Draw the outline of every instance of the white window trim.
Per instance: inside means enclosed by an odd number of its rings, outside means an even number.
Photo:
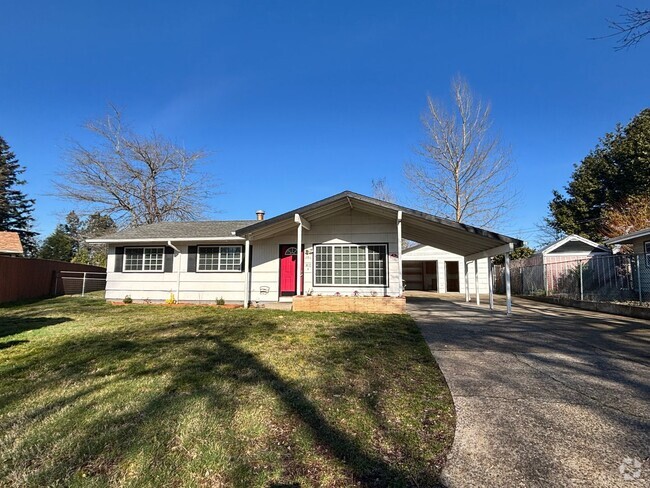
[[[369,287],[384,288],[388,286],[389,265],[388,246],[386,243],[362,243],[358,244],[354,243],[334,243],[330,244],[317,244],[313,246],[314,250],[312,258],[313,280],[313,287],[361,287],[365,288]],[[327,247],[333,248],[338,246],[361,247],[384,247],[384,278],[385,282],[382,284],[368,284],[369,278],[368,254],[366,249],[366,283],[364,284],[347,284],[325,283],[317,283],[316,264],[316,257],[318,252],[318,248]],[[334,276],[331,277],[334,281]]]
[[[164,272],[165,266],[165,246],[130,246],[124,248],[124,251],[122,267],[122,272],[129,273],[159,273]],[[158,249],[162,250],[162,256],[163,256],[161,269],[151,270],[144,270],[144,257],[147,249]],[[127,249],[142,249],[142,269],[136,270],[127,270],[126,267]]]
[[[209,245],[197,246],[195,269],[196,273],[242,273],[242,266],[244,255],[243,246],[239,245],[225,244],[221,245],[217,244],[215,245]],[[221,264],[221,252],[220,250],[224,247],[236,247],[240,249],[240,258],[238,268],[234,270],[223,270],[217,269],[203,270],[199,269],[200,257],[201,249],[206,248],[219,248],[218,261],[218,268]]]

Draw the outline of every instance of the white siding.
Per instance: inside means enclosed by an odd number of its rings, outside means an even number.
[[[107,264],[106,300],[122,300],[126,295],[130,295],[134,300],[143,300],[162,301],[167,300],[173,292],[176,299],[181,301],[204,302],[214,303],[216,299],[222,298],[227,302],[243,302],[244,272],[187,272],[188,249],[189,243],[182,244],[174,241],[174,245],[181,251],[180,255],[176,253],[173,264],[173,272],[114,272],[115,258],[114,250],[116,246],[110,246]],[[181,271],[180,275],[180,291],[177,296],[177,283],[179,266]],[[126,247],[137,247],[137,244],[130,244]],[[232,241],[220,245],[233,245]]]
[[[419,246],[403,252],[403,261],[408,262],[437,261],[438,290],[441,294],[446,292],[447,279],[445,262],[450,261],[457,261],[459,268],[460,292],[464,294],[465,288],[464,263],[462,255],[456,254],[429,246]],[[488,259],[478,260],[479,272],[479,293],[488,294]],[[475,294],[475,263],[469,263],[469,275],[470,293]]]
[[[312,222],[310,230],[303,230],[304,260],[304,293],[332,295],[338,292],[345,295],[351,295],[356,291],[364,295],[370,294],[400,296],[401,290],[399,279],[397,228],[397,222],[351,210],[337,216]],[[187,271],[188,243],[173,241],[174,245],[182,251],[174,256],[174,271],[169,273],[114,272],[115,246],[109,247],[106,299],[120,301],[128,294],[135,300],[165,301],[173,292],[177,300],[186,301],[212,302],[221,297],[227,302],[242,302],[244,298],[244,272],[215,272],[207,273]],[[325,243],[387,244],[388,282],[386,286],[313,286],[313,245]],[[251,283],[251,301],[279,301],[279,271],[280,267],[279,252],[280,244],[297,244],[297,227],[294,231],[266,239],[251,241],[252,262]],[[180,291],[177,295],[178,268],[180,267]],[[234,244],[230,242],[222,245]]]
[[[304,292],[316,295],[332,295],[338,292],[344,295],[351,295],[356,291],[367,296],[374,292],[380,295],[399,296],[400,292],[398,260],[390,254],[397,254],[397,223],[357,211],[351,210],[337,216],[312,222],[310,230],[303,229],[304,260]],[[387,244],[388,283],[385,287],[355,285],[347,286],[315,286],[313,279],[314,258],[313,245],[327,243],[343,243],[366,244],[378,243]],[[268,239],[252,241],[253,251],[253,266],[251,288],[251,301],[277,301],[279,297],[279,248],[281,244],[297,244],[297,228],[295,231]],[[265,288],[269,288],[267,294],[260,291]]]

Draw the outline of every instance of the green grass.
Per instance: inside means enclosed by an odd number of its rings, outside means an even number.
[[[97,298],[61,298],[0,307],[0,486],[18,486],[433,486],[452,441],[454,425],[453,404],[447,387],[414,322],[407,316],[384,316],[365,314],[312,314],[265,310],[225,310],[208,307],[112,306]]]

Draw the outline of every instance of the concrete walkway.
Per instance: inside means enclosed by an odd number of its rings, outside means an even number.
[[[506,317],[501,299],[495,312],[455,299],[436,299],[424,292],[407,298],[409,311],[416,320],[446,378],[453,396],[457,414],[456,436],[448,464],[443,473],[445,484],[450,487],[495,486],[650,487],[650,322],[616,316],[583,311],[525,300],[516,300],[511,317]],[[626,474],[636,481],[625,481]]]

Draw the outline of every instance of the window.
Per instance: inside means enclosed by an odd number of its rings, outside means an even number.
[[[124,271],[149,271],[147,272],[163,271],[164,257],[164,247],[135,247],[133,248],[125,248],[124,261]]]
[[[386,245],[366,245],[347,244],[343,245],[315,245],[315,262],[314,285],[386,285],[386,259],[387,249]]]
[[[241,271],[242,255],[242,246],[200,246],[198,249],[197,271]]]
[[[650,241],[645,241],[644,243],[645,259],[646,267],[649,268],[650,268]]]

